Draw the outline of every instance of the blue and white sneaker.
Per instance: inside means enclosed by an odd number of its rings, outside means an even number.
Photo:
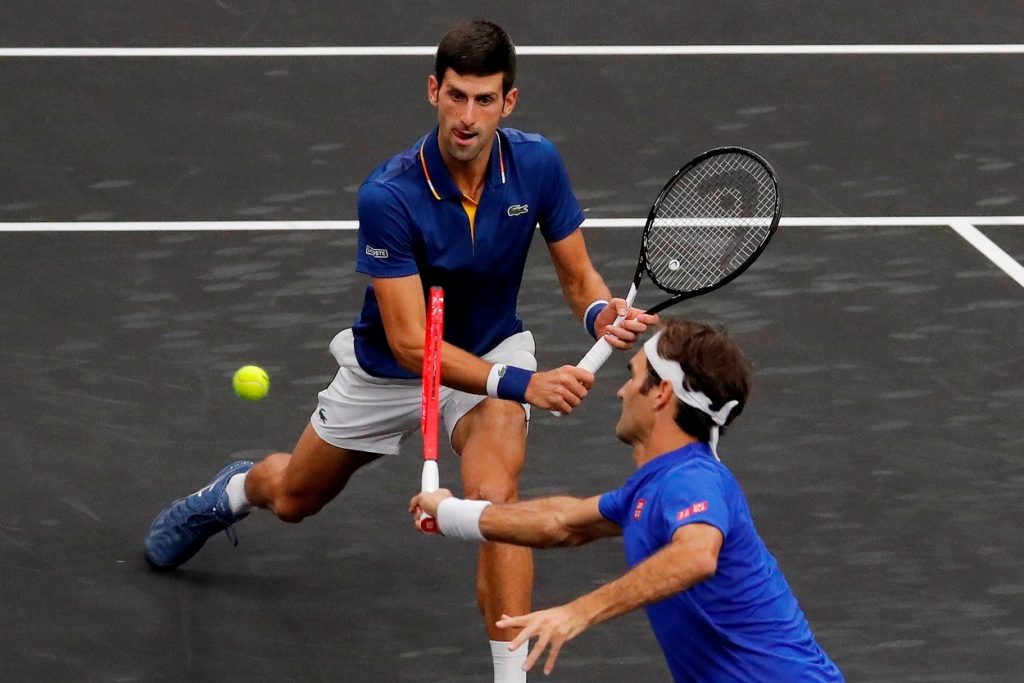
[[[226,491],[227,482],[236,474],[246,472],[255,465],[250,461],[236,461],[221,470],[207,486],[188,496],[175,501],[162,510],[156,517],[145,539],[144,557],[153,569],[171,569],[184,563],[197,553],[208,539],[219,532],[225,531],[249,513],[235,515],[231,512]],[[237,540],[228,532],[230,538],[237,544]]]

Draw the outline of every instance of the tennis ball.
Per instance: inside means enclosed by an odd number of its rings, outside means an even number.
[[[260,367],[252,365],[245,365],[235,372],[232,383],[235,392],[240,398],[251,401],[257,401],[265,397],[269,391],[270,381],[268,374]]]

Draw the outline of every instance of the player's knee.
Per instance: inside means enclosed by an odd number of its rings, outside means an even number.
[[[516,460],[522,460],[527,430],[526,414],[522,405],[509,401],[483,401],[471,414],[474,419],[462,426],[467,428],[453,435],[453,444],[463,457],[478,455],[489,459],[497,457],[503,461],[510,457]]]
[[[318,513],[326,504],[330,500],[330,496],[322,495],[319,491],[304,490],[286,487],[282,481],[282,486],[278,489],[273,502],[272,508],[276,516],[282,521],[289,523],[298,523],[309,517]]]
[[[481,423],[490,431],[498,427],[507,429],[511,428],[517,431],[525,424],[525,413],[521,404],[511,401],[487,400],[477,405],[470,414],[477,416],[476,422]]]
[[[518,500],[518,486],[515,480],[500,479],[502,480],[486,481],[476,485],[465,485],[465,497],[472,500],[485,500],[498,504],[514,502]]]
[[[280,520],[289,523],[298,523],[317,513],[323,508],[325,501],[321,501],[314,497],[306,495],[282,494],[275,499],[273,506],[274,513]]]

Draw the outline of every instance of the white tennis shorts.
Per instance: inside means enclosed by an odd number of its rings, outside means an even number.
[[[362,369],[356,358],[352,329],[346,329],[335,336],[330,345],[330,351],[339,364],[339,370],[331,384],[318,395],[318,405],[311,418],[311,425],[322,440],[341,448],[389,455],[398,453],[404,440],[420,428],[421,402],[421,380],[372,377]],[[498,362],[536,371],[535,343],[532,333],[525,331],[507,338],[482,357],[489,362]],[[449,439],[458,421],[486,397],[441,386],[440,411]],[[524,404],[527,422],[530,415],[530,406]]]

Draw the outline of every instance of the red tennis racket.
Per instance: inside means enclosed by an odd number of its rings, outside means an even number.
[[[424,460],[421,478],[421,491],[432,492],[439,488],[439,474],[437,462],[438,447],[439,406],[444,306],[444,295],[442,287],[430,287],[428,302],[422,374],[421,415],[421,429],[423,441],[423,456]],[[435,519],[425,513],[421,516],[419,527],[422,533],[435,533],[439,530]]]

